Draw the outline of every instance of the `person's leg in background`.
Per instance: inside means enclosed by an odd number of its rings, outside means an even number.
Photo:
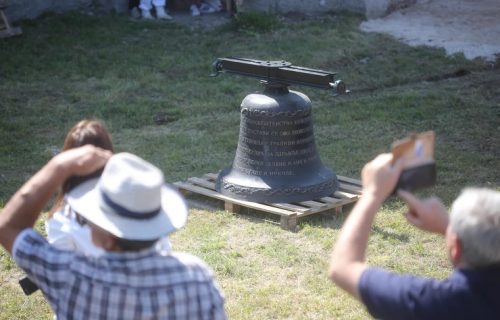
[[[151,10],[153,6],[155,7],[156,15],[157,19],[165,19],[169,20],[173,18],[165,12],[165,7],[166,1],[164,0],[140,0],[140,3],[139,8],[141,9],[142,17],[143,19],[150,20],[155,18],[151,15]]]
[[[139,8],[140,0],[129,0],[129,4],[128,7],[130,15],[133,18],[140,18],[141,16],[140,10]]]
[[[157,19],[170,20],[173,18],[166,12],[165,8],[166,10],[167,1],[165,0],[153,0],[152,2],[155,8],[156,14]]]
[[[200,0],[190,0],[191,4],[190,7],[191,15],[194,16],[200,16],[200,11],[199,9],[202,3],[202,1]]]
[[[142,17],[144,19],[151,20],[155,18],[151,15],[152,4],[152,1],[150,0],[140,0],[140,4],[139,7],[141,11]]]
[[[244,0],[234,0],[235,4],[235,12],[239,14],[244,12]]]
[[[225,7],[227,14],[231,17],[235,16],[236,14],[244,12],[243,11],[243,0],[225,0]]]

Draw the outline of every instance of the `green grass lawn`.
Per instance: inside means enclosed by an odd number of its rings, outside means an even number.
[[[245,95],[261,89],[257,80],[224,75],[211,79],[211,63],[218,57],[235,56],[265,60],[287,60],[296,65],[338,72],[353,93],[333,98],[329,92],[303,87],[292,87],[310,96],[313,103],[316,142],[323,162],[341,175],[358,178],[362,165],[380,152],[387,151],[392,141],[410,133],[432,129],[436,132],[437,185],[421,194],[437,194],[448,206],[466,184],[500,189],[500,70],[497,64],[465,60],[462,55],[445,56],[444,50],[423,47],[411,48],[383,35],[362,33],[357,28],[362,18],[350,15],[329,15],[303,20],[248,14],[238,21],[213,29],[192,29],[173,23],[135,22],[123,17],[64,14],[22,23],[23,37],[0,40],[0,209],[17,188],[47,161],[62,144],[66,131],[81,118],[98,118],[104,120],[113,135],[116,150],[133,152],[157,165],[171,182],[216,171],[231,163],[237,145],[239,125],[239,106]],[[219,209],[209,210],[192,207],[187,227],[172,236],[174,249],[197,254],[210,264],[225,294],[228,314],[233,319],[366,319],[368,315],[362,306],[330,283],[326,276],[329,254],[347,213],[335,216],[313,216],[300,220],[297,232],[286,231],[267,221],[274,218],[257,214],[234,216]],[[404,206],[396,198],[385,204],[374,225],[368,255],[370,263],[398,271],[443,278],[450,273],[442,238],[414,230],[403,218]],[[21,272],[0,248],[0,319],[52,319],[51,311],[40,293],[25,298],[17,284]],[[166,122],[157,125],[157,117],[165,118]]]

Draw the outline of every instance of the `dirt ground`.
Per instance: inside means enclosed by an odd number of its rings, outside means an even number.
[[[360,27],[362,31],[387,33],[408,44],[414,46],[424,45],[444,48],[449,55],[462,52],[467,59],[482,58],[488,61],[494,61],[500,57],[500,0],[418,0],[415,5],[392,13],[386,17],[363,22]]]

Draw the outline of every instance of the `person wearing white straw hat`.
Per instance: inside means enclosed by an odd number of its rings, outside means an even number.
[[[157,250],[154,245],[157,240],[183,227],[187,219],[187,208],[183,199],[176,191],[166,185],[161,171],[153,165],[134,155],[127,153],[112,154],[108,151],[89,145],[59,153],[53,158],[20,189],[10,199],[0,215],[0,242],[11,255],[17,264],[42,291],[58,319],[226,319],[223,295],[214,279],[211,269],[200,259],[186,253],[169,253]],[[68,177],[76,175],[85,176],[105,166],[101,177],[84,182],[67,193],[66,200],[71,207],[91,228],[93,242],[107,252],[99,257],[86,256],[70,251],[59,250],[51,245],[32,227],[53,193]]]

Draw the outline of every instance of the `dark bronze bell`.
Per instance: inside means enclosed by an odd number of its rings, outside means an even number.
[[[263,93],[256,93],[246,96],[241,105],[241,117],[239,139],[235,158],[231,167],[226,168],[219,174],[216,185],[216,190],[225,195],[235,198],[251,201],[272,203],[306,201],[319,198],[333,194],[339,186],[335,173],[323,165],[317,152],[314,137],[311,109],[311,102],[307,96],[299,92],[289,90],[286,84],[267,83]]]

